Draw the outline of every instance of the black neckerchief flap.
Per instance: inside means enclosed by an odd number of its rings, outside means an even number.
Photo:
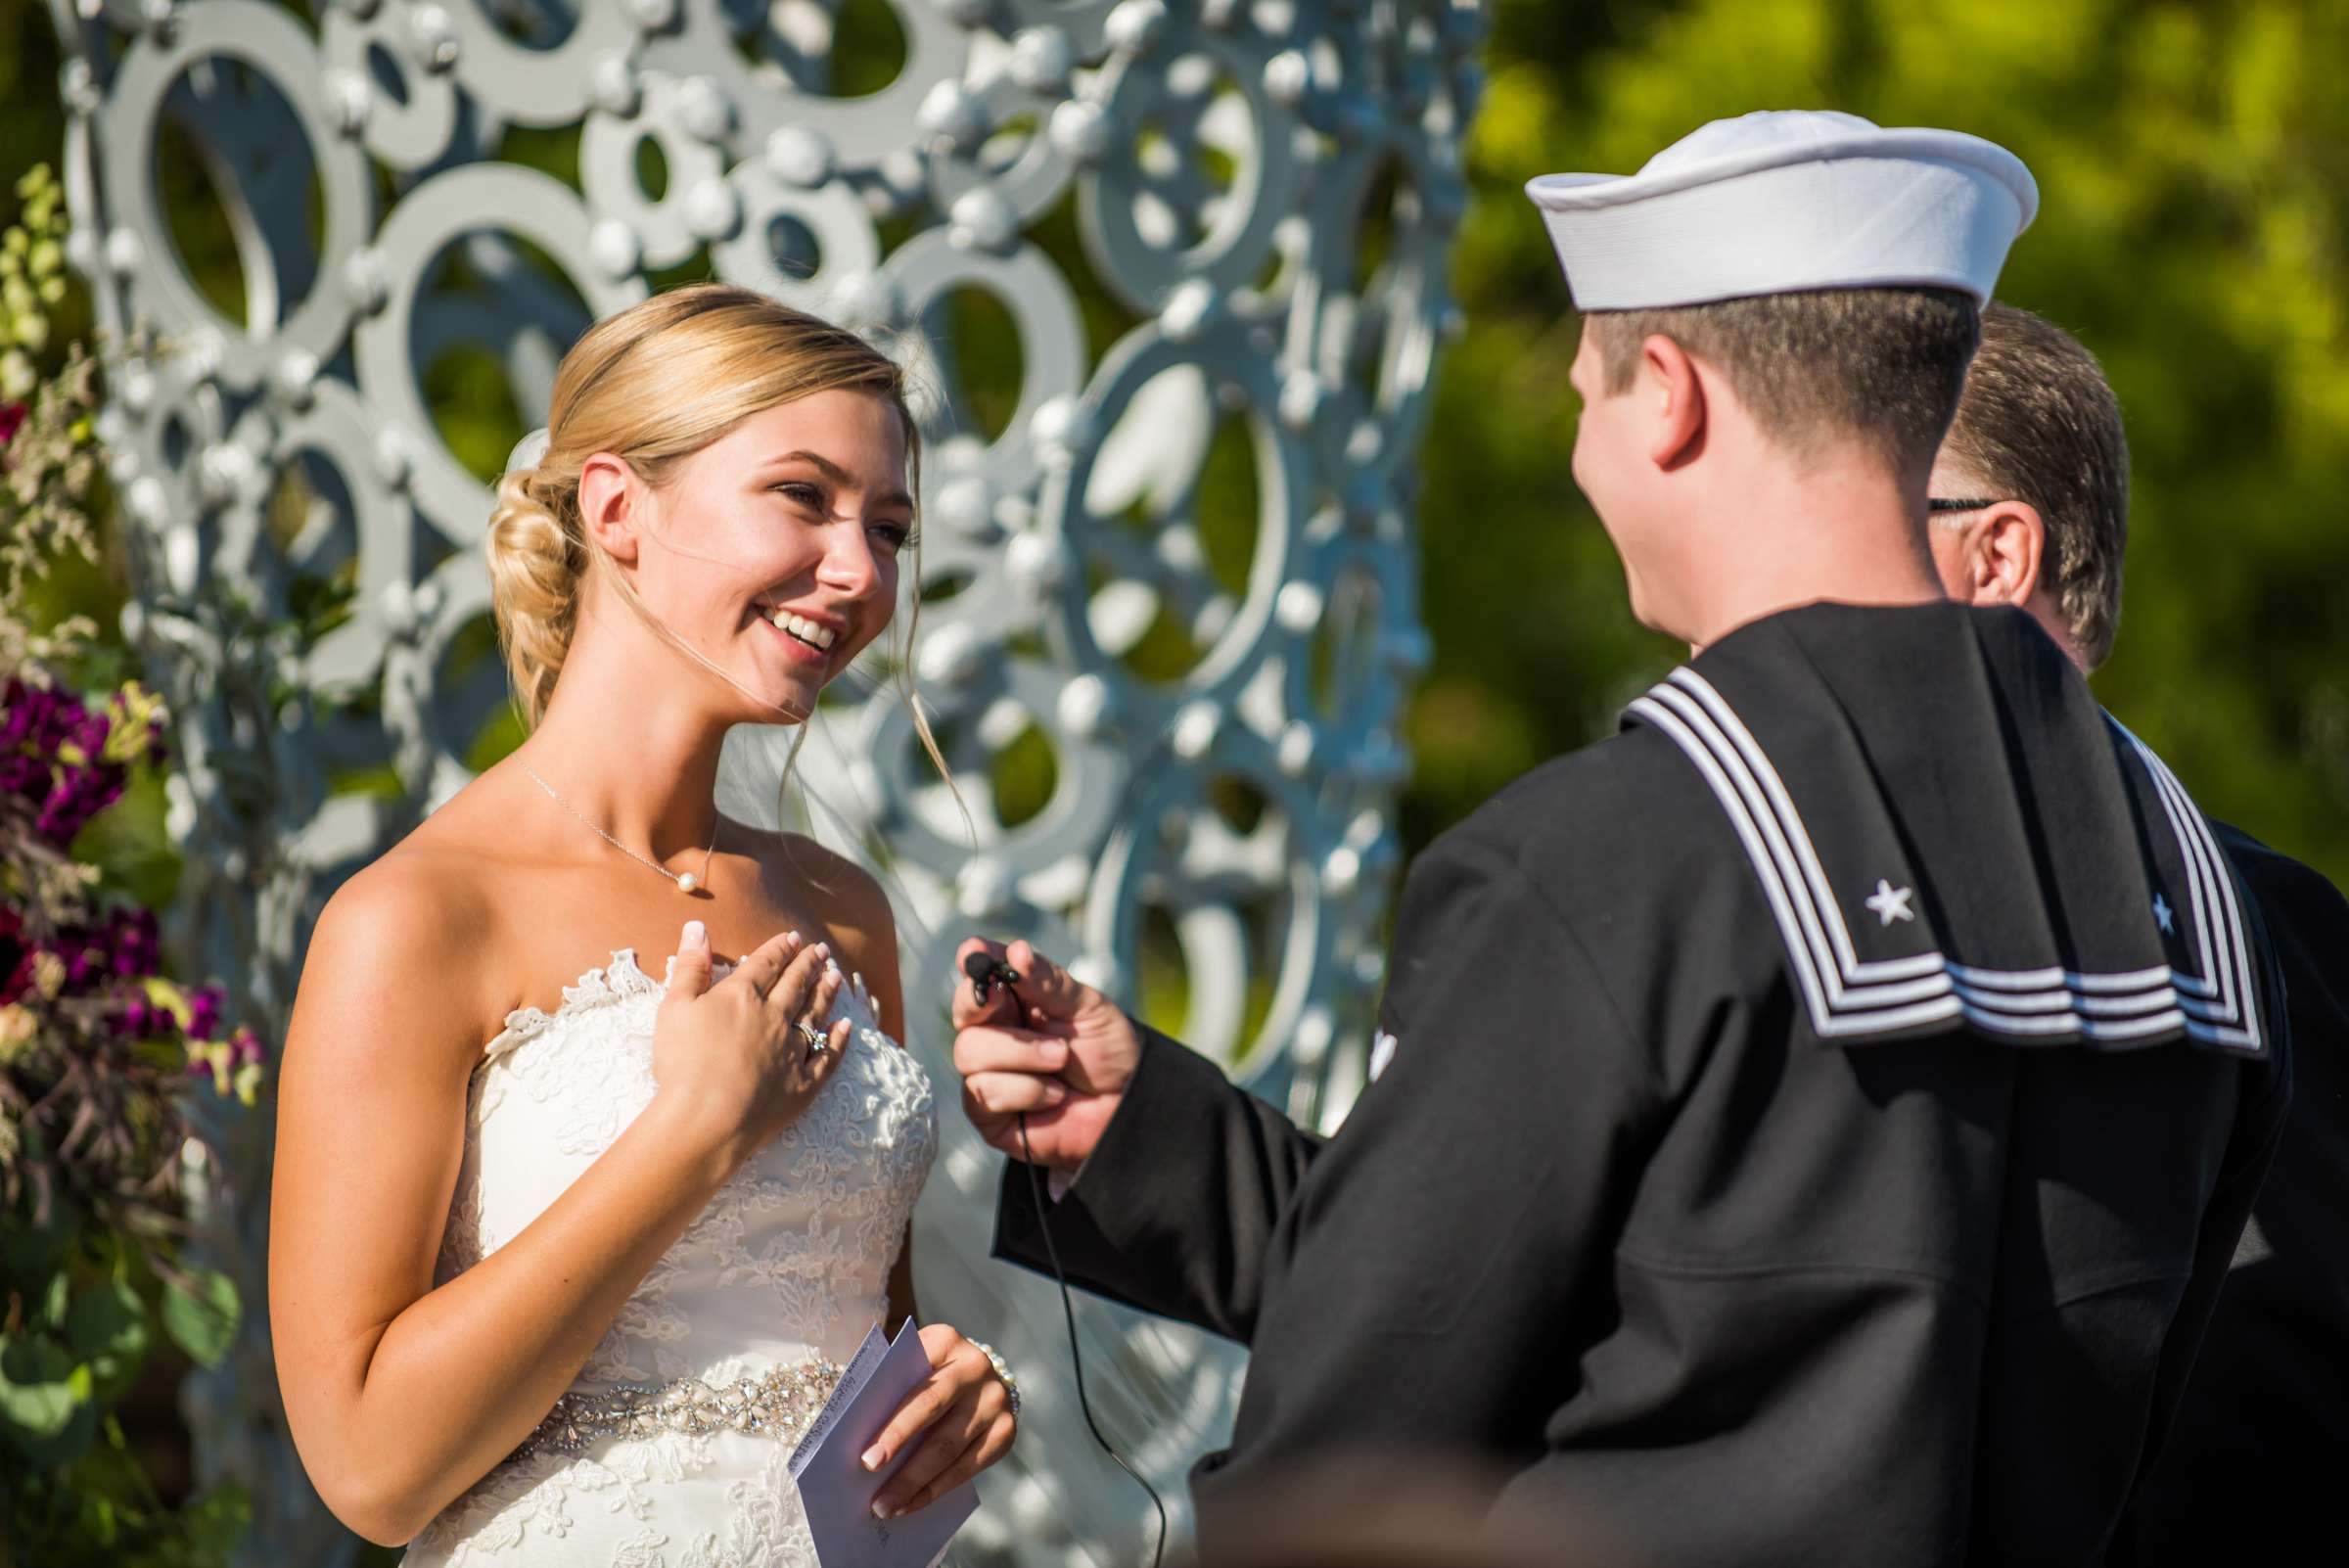
[[[1712,789],[1752,865],[1813,1029],[1827,1043],[1850,1044],[1966,1027],[2004,1043],[2134,1047],[2179,1040],[2256,1056],[2265,1051],[2252,976],[2256,967],[2238,892],[2202,816],[2157,757],[2104,714],[2047,635],[2020,611],[1819,604],[1772,616],[1732,632],[1631,705],[1624,723],[1651,725],[1675,741]]]

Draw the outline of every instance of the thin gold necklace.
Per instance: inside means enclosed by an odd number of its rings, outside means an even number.
[[[560,807],[618,850],[676,884],[680,892],[689,895],[706,886],[717,829],[717,818],[714,815],[712,839],[705,853],[704,864],[700,873],[675,873],[631,850],[603,828],[576,810],[540,775],[525,761],[519,764]]]

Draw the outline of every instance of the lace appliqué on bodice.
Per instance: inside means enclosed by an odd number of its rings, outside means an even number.
[[[573,1385],[580,1390],[697,1377],[719,1384],[816,1355],[845,1362],[869,1325],[885,1314],[887,1280],[939,1142],[929,1076],[881,1030],[859,981],[843,987],[833,1016],[849,1018],[856,1038],[805,1114],[730,1180],[641,1281]],[[503,1463],[431,1523],[402,1561],[410,1566],[609,1562],[616,1568],[814,1568],[782,1442],[724,1432],[607,1441],[578,1457],[550,1454]],[[666,990],[624,949],[569,988],[555,1011],[518,1008],[486,1048],[470,1086],[464,1156],[436,1268],[436,1284],[451,1279],[512,1239],[603,1153],[653,1098],[653,1022]]]

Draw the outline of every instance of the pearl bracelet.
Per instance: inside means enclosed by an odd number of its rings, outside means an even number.
[[[1009,1411],[1016,1423],[1021,1407],[1021,1396],[1016,1380],[1004,1360],[990,1345],[969,1338],[969,1343],[986,1357],[999,1380],[1003,1385],[1008,1397]]]

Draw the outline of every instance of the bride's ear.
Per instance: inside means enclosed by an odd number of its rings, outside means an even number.
[[[625,461],[612,453],[598,451],[582,462],[577,493],[581,524],[589,541],[620,565],[637,564],[642,506],[645,499],[643,483]]]

